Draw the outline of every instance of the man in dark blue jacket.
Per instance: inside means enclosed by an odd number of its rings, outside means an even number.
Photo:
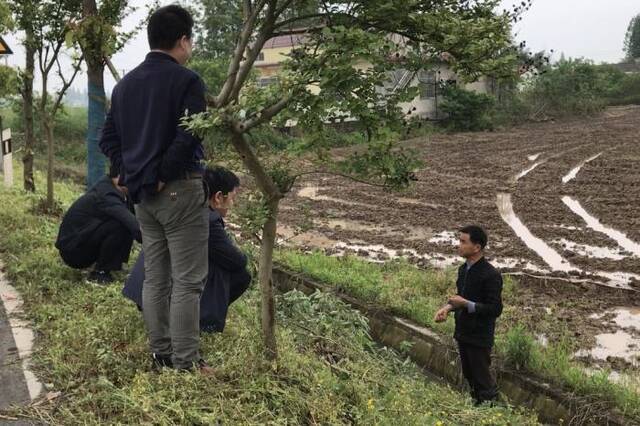
[[[227,313],[229,305],[239,298],[248,288],[251,281],[251,277],[247,269],[247,259],[244,253],[234,244],[225,230],[224,218],[233,204],[239,188],[240,182],[236,175],[230,171],[221,167],[205,170],[204,182],[211,194],[209,201],[209,224],[208,251],[209,261],[208,276],[200,302],[200,329],[207,332],[222,332],[225,326]],[[144,256],[142,252],[125,284],[122,294],[136,303],[139,309],[143,308],[142,294],[144,275]]]
[[[127,187],[135,205],[136,215],[142,231],[145,255],[144,318],[148,334],[153,368],[172,367],[185,370],[197,370],[206,374],[213,373],[199,353],[199,301],[207,274],[207,249],[208,213],[202,179],[204,154],[201,140],[184,128],[183,119],[205,111],[205,89],[202,79],[183,65],[191,58],[193,20],[188,11],[175,4],[157,9],[151,16],[146,30],[151,51],[140,65],[125,75],[113,90],[110,110],[107,116],[100,143],[101,149],[120,170],[121,184]]]
[[[502,275],[483,257],[488,238],[484,230],[477,226],[468,226],[460,230],[458,253],[467,260],[458,270],[457,287],[457,294],[449,298],[448,303],[435,314],[435,322],[444,322],[451,311],[455,312],[455,330],[454,337],[458,343],[463,374],[471,388],[471,394],[477,404],[497,399],[497,388],[495,380],[490,370],[491,360],[491,352],[494,341],[496,320],[501,314],[503,308],[501,295],[502,289]]]
[[[109,175],[104,177],[71,205],[62,221],[55,245],[64,261],[68,266],[79,269],[83,269],[95,264],[94,270],[89,274],[89,281],[104,284],[112,282],[111,271],[121,270],[122,263],[127,263],[134,238],[141,243],[141,233],[133,211],[133,206],[128,199],[125,188],[118,185],[118,171],[112,167]]]

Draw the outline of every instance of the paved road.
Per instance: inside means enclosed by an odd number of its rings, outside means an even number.
[[[30,403],[30,398],[24,374],[11,328],[5,310],[4,305],[0,302],[0,410],[6,408],[12,404]]]

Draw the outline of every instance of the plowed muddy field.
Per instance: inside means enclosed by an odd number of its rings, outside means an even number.
[[[626,362],[637,366],[640,343],[640,316],[634,308],[640,305],[640,107],[611,108],[595,118],[531,124],[500,132],[439,135],[402,142],[405,147],[413,149],[424,162],[424,168],[416,172],[417,181],[403,193],[396,193],[333,176],[317,176],[301,181],[283,204],[280,217],[279,237],[299,247],[324,249],[329,254],[354,253],[375,262],[402,256],[422,267],[443,267],[460,263],[455,251],[457,230],[467,224],[480,224],[489,234],[488,258],[504,272],[522,276],[521,283],[527,283],[531,305],[547,316],[569,322],[570,328],[583,338],[585,346],[597,349],[601,342],[598,336],[623,330],[629,335]],[[306,210],[312,212],[313,227],[300,235],[293,231],[304,219]],[[630,318],[623,327],[611,318],[627,307]],[[550,316],[548,307],[553,305],[557,313]],[[600,353],[592,352],[586,356],[597,358]]]

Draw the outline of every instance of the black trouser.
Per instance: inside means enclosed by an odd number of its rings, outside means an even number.
[[[122,268],[122,264],[128,261],[133,241],[131,233],[119,222],[115,220],[109,220],[100,225],[91,235],[87,240],[81,242],[78,247],[71,250],[61,249],[60,253],[63,260],[67,265],[73,268],[80,269],[86,268],[95,263],[95,270],[110,271],[119,270]]]
[[[471,394],[478,404],[484,401],[496,400],[497,396],[497,386],[494,378],[490,370],[491,362],[491,347],[481,347],[460,342],[458,342],[460,356],[463,374],[471,388]]]
[[[227,314],[229,306],[245,293],[251,282],[251,276],[247,270],[244,269],[234,273],[230,273],[218,271],[213,277],[209,277],[209,280],[205,286],[202,297],[200,326],[203,331],[210,332],[222,332],[225,326]]]

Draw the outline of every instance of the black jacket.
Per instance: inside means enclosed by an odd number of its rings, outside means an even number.
[[[126,186],[134,202],[138,203],[145,194],[154,194],[158,181],[167,182],[181,178],[188,171],[202,171],[201,161],[204,156],[201,140],[188,132],[180,123],[181,117],[205,111],[205,86],[200,77],[194,72],[178,64],[170,55],[160,52],[150,52],[140,65],[125,75],[113,90],[110,110],[107,116],[99,144],[102,151],[120,171],[120,184]]]
[[[141,243],[141,232],[137,221],[132,211],[132,206],[128,199],[113,184],[111,178],[105,176],[73,203],[66,213],[61,223],[57,239],[55,244],[56,248],[62,251],[71,251],[76,249],[89,239],[94,231],[102,224],[110,220],[115,220],[121,223],[124,228],[130,232],[131,236]]]
[[[232,241],[226,232],[223,219],[216,211],[212,210],[209,215],[208,259],[209,263],[207,281],[204,288],[200,303],[200,328],[210,331],[222,331],[225,325],[228,306],[250,285],[251,277],[247,269],[247,257]],[[142,291],[144,279],[144,260],[143,253],[141,253],[128,278],[122,291],[123,295],[136,303],[142,309]]]
[[[475,313],[469,313],[467,307],[455,309],[455,339],[460,342],[482,347],[492,347],[494,340],[496,319],[501,315],[503,307],[501,295],[503,282],[501,274],[483,257],[479,260],[467,271],[465,263],[458,269],[457,288],[457,294],[470,301],[475,302]]]

